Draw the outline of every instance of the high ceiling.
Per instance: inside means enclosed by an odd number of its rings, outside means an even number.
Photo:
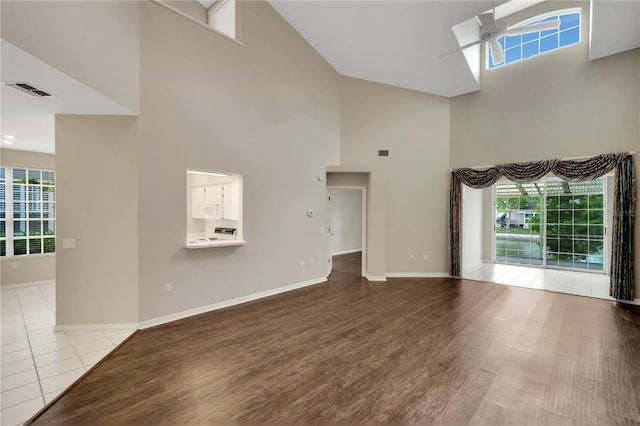
[[[495,2],[482,0],[438,1],[431,0],[405,1],[360,1],[268,0],[271,5],[342,75],[449,97],[479,90],[479,85],[474,75],[474,64],[468,63],[461,52],[440,58],[442,54],[460,46],[451,28],[493,8]],[[590,59],[595,59],[634,48],[640,47],[640,2],[633,0],[600,0],[592,2]],[[519,0],[509,2],[495,1],[497,19],[541,2]],[[584,7],[589,7],[590,2],[584,0]],[[476,39],[479,26],[475,25]]]
[[[390,1],[368,0],[353,1],[333,0],[268,0],[271,5],[342,75],[449,97],[479,90],[479,47],[440,58],[442,54],[476,38],[479,28],[474,16],[492,9],[494,1],[483,0],[436,0]],[[43,99],[33,98],[2,86],[2,135],[16,135],[15,144],[1,147],[42,152],[54,152],[54,114],[132,114],[127,109],[3,40],[1,68],[2,81],[27,81],[55,94],[55,98]],[[595,0],[584,2],[586,8],[591,3],[591,27],[589,56],[592,60],[640,47],[640,0]],[[498,19],[538,3],[542,0],[496,1],[496,15]],[[206,7],[210,7],[215,0],[198,0]]]

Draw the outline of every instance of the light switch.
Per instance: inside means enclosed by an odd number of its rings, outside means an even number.
[[[62,249],[75,249],[76,247],[76,239],[63,239]]]

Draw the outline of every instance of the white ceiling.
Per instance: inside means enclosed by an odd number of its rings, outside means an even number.
[[[2,39],[0,47],[1,57],[0,73],[2,82],[20,82],[25,81],[56,96],[51,98],[38,98],[27,95],[3,85],[1,89],[1,134],[15,136],[14,142],[11,146],[0,142],[2,148],[51,153],[55,151],[55,114],[95,114],[132,115],[131,111],[18,48]]]
[[[440,58],[441,54],[454,49],[473,36],[477,24],[473,17],[492,8],[492,0],[416,0],[410,1],[268,0],[271,5],[340,73],[347,76],[449,97],[478,90],[479,47]],[[2,100],[1,134],[16,136],[14,145],[1,144],[3,148],[54,153],[54,114],[101,114],[132,115],[131,111],[3,40],[1,41],[1,81],[26,81],[54,94],[55,98],[33,98],[3,86],[1,90]],[[590,60],[640,47],[640,2],[636,0],[593,0],[590,45]],[[497,19],[539,2],[519,0],[507,2],[497,0]],[[214,0],[198,0],[206,7],[210,7]]]
[[[414,1],[360,1],[268,0],[277,12],[286,20],[341,74],[348,76],[450,97],[479,90],[473,64],[468,65],[462,52],[440,58],[441,54],[456,49],[459,45],[451,28],[491,9],[494,2],[479,0],[453,1],[418,0]],[[594,2],[591,23],[591,60],[640,47],[640,3],[636,0],[601,0]],[[519,0],[504,6],[521,10],[536,3]],[[498,19],[510,13],[495,11]],[[505,1],[495,1],[498,10]]]

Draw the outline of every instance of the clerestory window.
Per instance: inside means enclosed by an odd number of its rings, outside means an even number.
[[[556,20],[560,20],[560,27],[551,30],[536,32],[513,36],[502,36],[498,40],[504,52],[504,62],[495,65],[489,48],[487,45],[487,69],[491,69],[526,59],[564,47],[579,43],[581,39],[580,35],[581,15],[580,10],[564,11],[557,11],[550,14],[540,15],[515,26],[526,26]]]

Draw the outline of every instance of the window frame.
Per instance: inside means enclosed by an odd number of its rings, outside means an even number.
[[[55,255],[56,251],[57,228],[56,207],[56,171],[51,169],[22,166],[0,166],[4,171],[5,196],[3,201],[5,205],[5,217],[0,219],[5,225],[5,236],[0,238],[0,240],[5,242],[5,255],[0,257],[0,259],[23,258],[30,258]],[[25,170],[25,184],[14,183],[14,170]],[[14,201],[14,190],[24,185],[25,201]],[[25,240],[26,254],[15,254],[15,241]],[[15,222],[25,222],[25,235],[16,236],[14,226]],[[16,218],[14,208],[16,202],[23,203],[25,207],[23,217]],[[30,240],[40,239],[40,253],[31,253]],[[38,184],[29,183],[29,172],[38,172],[40,176]],[[29,235],[29,230],[33,222],[38,222],[39,235]],[[30,188],[40,188],[34,192],[40,193],[38,200],[29,200]],[[49,186],[43,182],[43,173],[51,173],[53,184]],[[45,234],[45,221],[53,223],[53,234]],[[53,239],[53,251],[45,252],[46,243],[47,239]],[[48,211],[52,212],[52,217],[44,217],[45,203],[52,205]],[[42,195],[46,192],[53,192],[53,200],[44,200]],[[30,217],[33,211],[39,211],[39,217]],[[39,205],[36,210],[29,209],[35,204]],[[53,191],[44,191],[45,188],[51,188]]]
[[[578,14],[578,24],[567,28],[562,29],[558,28],[556,33],[558,38],[558,46],[541,52],[540,41],[544,38],[551,36],[551,34],[541,37],[540,32],[537,32],[538,49],[536,53],[523,57],[523,46],[533,42],[533,40],[523,41],[523,35],[520,35],[521,39],[519,44],[507,47],[506,35],[497,39],[503,49],[505,60],[498,64],[493,64],[491,60],[492,56],[490,52],[489,44],[485,42],[485,70],[493,70],[511,64],[537,57],[544,54],[582,43],[583,15],[582,8],[578,7],[547,12],[519,22],[509,27],[516,27],[525,26],[555,17],[560,20],[562,16],[576,14]],[[563,46],[560,45],[560,34],[576,28],[578,29],[578,40]],[[517,47],[518,45],[521,49],[519,58],[509,61],[508,60],[507,50]]]

